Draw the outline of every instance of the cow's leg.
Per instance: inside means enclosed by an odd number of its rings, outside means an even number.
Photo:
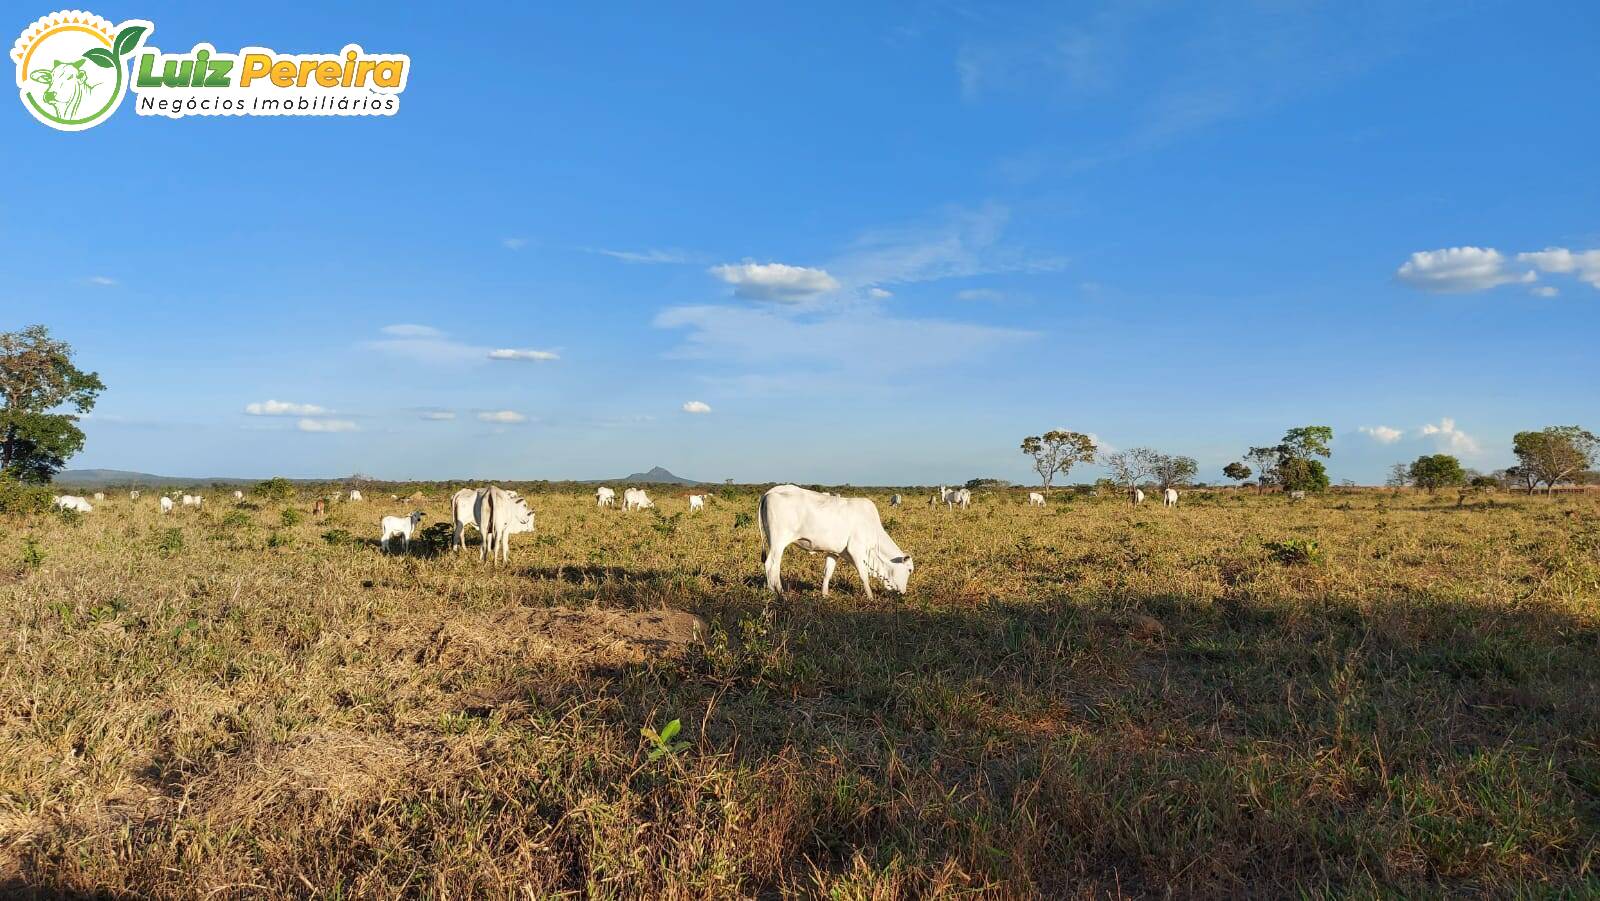
[[[388,553],[389,549],[389,537],[386,533],[381,539],[380,543],[382,552]]]
[[[825,563],[824,576],[822,584],[822,594],[825,598],[828,595],[830,582],[837,565],[837,558],[831,554],[826,556]]]
[[[781,596],[783,589],[781,582],[781,563],[784,552],[787,546],[787,542],[774,542],[765,554],[764,564],[767,586],[775,593]]]
[[[862,560],[858,559],[855,554],[851,554],[850,559],[854,563],[860,577],[863,588],[868,600],[873,600],[873,594],[869,574]]]

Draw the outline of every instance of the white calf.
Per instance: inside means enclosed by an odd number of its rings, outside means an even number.
[[[243,492],[239,490],[235,490],[233,493],[233,499],[237,502],[243,500],[244,496]]]
[[[689,511],[694,511],[704,509],[704,495],[690,495],[688,499],[689,507]]]
[[[1043,494],[1038,492],[1030,492],[1028,496],[1028,505],[1033,506],[1041,507],[1045,506],[1045,498]]]
[[[133,490],[129,492],[130,499],[136,500],[140,498],[141,494],[140,490]]]
[[[96,492],[93,496],[94,501],[99,502],[103,502],[105,499],[105,494],[102,492]]]
[[[170,514],[173,509],[173,500],[169,497],[164,496],[159,499],[160,512],[163,514]]]
[[[200,508],[203,504],[203,496],[197,495],[192,495],[184,494],[181,498],[181,505],[185,507],[191,507]]]
[[[1305,499],[1306,495],[1305,491],[1301,490],[1297,490],[1290,492],[1289,497],[1291,501],[1302,501]]]
[[[389,549],[389,542],[392,537],[401,537],[404,553],[409,553],[409,543],[417,525],[424,516],[420,510],[407,517],[393,516],[383,516],[380,521],[381,533],[380,545],[383,551],[387,553]]]
[[[1175,488],[1166,488],[1163,493],[1163,503],[1165,507],[1175,507],[1178,505],[1179,493]]]

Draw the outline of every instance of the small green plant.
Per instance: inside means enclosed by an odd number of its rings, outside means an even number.
[[[67,508],[60,508],[57,512],[62,521],[70,525],[76,525],[82,522],[84,516],[78,510]]]
[[[44,559],[44,555],[37,540],[32,535],[23,539],[22,564],[25,569],[33,569],[41,565]]]
[[[1302,565],[1318,563],[1323,559],[1322,551],[1317,541],[1306,539],[1286,539],[1288,540],[1267,542],[1263,545],[1274,560],[1282,565]]]
[[[170,528],[162,532],[157,540],[157,548],[163,555],[170,555],[181,551],[184,546],[183,532],[177,528]]]
[[[659,732],[648,726],[641,728],[641,734],[649,744],[648,760],[653,762],[667,755],[677,754],[689,746],[688,741],[674,740],[681,730],[681,720],[675,719],[665,725]]]
[[[267,545],[270,548],[278,548],[290,546],[295,542],[293,536],[278,532],[273,532],[268,536]]]
[[[250,526],[253,522],[250,516],[247,512],[240,510],[234,510],[225,515],[221,522],[222,526],[229,528],[241,528]]]
[[[337,528],[326,531],[321,536],[326,543],[336,546],[350,543],[352,539],[351,534],[346,530]]]
[[[734,515],[733,529],[741,529],[753,525],[754,521],[754,515],[748,512],[739,512]]]
[[[286,527],[293,527],[303,521],[304,515],[300,510],[293,508],[285,508],[281,514],[281,522]]]

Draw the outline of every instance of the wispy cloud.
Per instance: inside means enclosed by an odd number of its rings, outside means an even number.
[[[452,421],[456,419],[457,415],[454,411],[446,410],[424,410],[419,412],[419,417],[424,420],[429,421]]]
[[[995,203],[975,209],[952,209],[933,222],[870,230],[862,234],[838,257],[826,265],[846,287],[881,286],[1008,272],[1043,272],[1059,270],[1067,264],[1064,256],[1035,255],[1001,242],[1010,217],[1009,209]]]
[[[1444,417],[1436,424],[1425,424],[1419,430],[1419,435],[1433,438],[1438,446],[1456,453],[1467,455],[1477,454],[1481,449],[1477,440],[1460,429],[1453,418]]]
[[[327,414],[329,410],[318,405],[278,401],[269,399],[263,402],[253,402],[246,405],[244,412],[249,415],[256,416],[315,416]]]
[[[529,244],[528,239],[520,237],[506,237],[501,239],[501,246],[506,249],[514,251],[521,250]]]
[[[84,280],[90,284],[105,287],[115,286],[119,284],[118,279],[103,275],[91,275]]]
[[[435,327],[417,324],[394,324],[383,326],[379,331],[387,336],[406,338],[425,338],[442,337],[444,333]]]
[[[1503,284],[1533,282],[1537,276],[1531,271],[1513,272],[1507,266],[1507,259],[1495,249],[1470,246],[1463,246],[1414,253],[1397,269],[1396,278],[1409,286],[1433,293],[1468,293],[1486,290]]]
[[[675,249],[660,249],[652,248],[642,251],[632,251],[601,248],[583,248],[587,252],[602,255],[630,264],[680,264],[693,262],[697,256],[684,251]]]
[[[997,302],[1004,299],[1004,295],[997,290],[984,288],[958,290],[955,295],[956,300],[967,301]]]
[[[691,400],[682,405],[683,412],[691,414],[708,414],[712,412],[712,408],[707,404],[701,401],[695,400]]]
[[[1377,426],[1360,426],[1357,431],[1367,435],[1380,444],[1392,444],[1400,440],[1403,435],[1403,431],[1387,426],[1379,425]]]
[[[1542,251],[1521,253],[1517,257],[1517,261],[1532,265],[1546,273],[1575,275],[1579,280],[1600,290],[1600,249],[1583,251],[1573,251],[1566,248],[1552,247]]]
[[[354,421],[334,419],[321,419],[301,418],[297,424],[297,429],[303,432],[320,433],[330,433],[353,432],[359,429]]]
[[[711,267],[710,273],[733,287],[736,296],[748,299],[787,302],[800,301],[839,289],[839,282],[825,270],[779,263],[757,263],[749,260],[736,264],[725,264]]]
[[[491,360],[514,361],[552,361],[561,359],[558,354],[550,351],[523,349],[496,349],[490,351],[487,356]]]
[[[476,414],[478,420],[489,423],[504,424],[514,424],[526,422],[527,418],[524,414],[509,410],[498,410],[496,411],[481,411]]]

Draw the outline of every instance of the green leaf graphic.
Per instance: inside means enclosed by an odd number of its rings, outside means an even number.
[[[115,53],[117,57],[125,56],[135,48],[146,31],[146,26],[132,26],[119,32],[114,40]]]
[[[104,48],[96,47],[89,50],[83,54],[83,58],[87,59],[95,63],[101,67],[110,68],[115,65],[114,59],[109,51]]]

